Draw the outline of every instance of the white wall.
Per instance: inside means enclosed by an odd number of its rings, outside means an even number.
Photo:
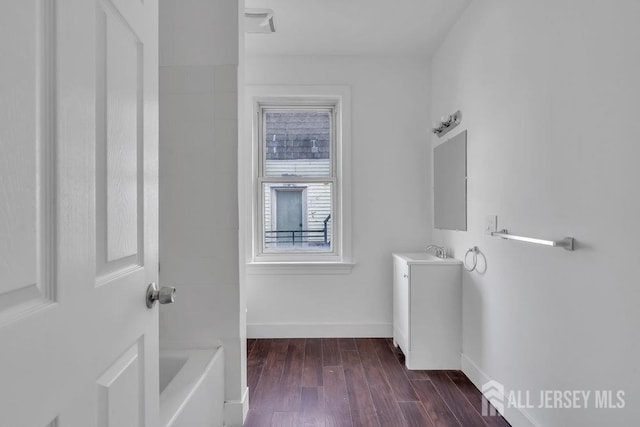
[[[418,250],[424,247],[430,236],[429,119],[429,74],[427,61],[399,57],[299,56],[249,57],[246,64],[246,85],[351,85],[352,121],[352,189],[353,255],[357,264],[349,274],[247,274],[248,336],[391,336],[392,252]],[[241,212],[248,213],[248,205],[242,205],[249,196],[240,193]],[[241,142],[250,146],[250,131]]]
[[[238,252],[237,166],[238,122],[237,112],[239,48],[238,11],[243,9],[243,2],[229,2],[225,0],[160,0],[160,242],[161,284],[177,286],[176,303],[160,309],[160,342],[162,348],[204,348],[223,344],[225,355],[225,389],[227,425],[241,425],[246,385],[246,346],[244,321],[245,307],[239,283]]]
[[[463,114],[462,129],[468,129],[468,232],[434,231],[434,240],[452,248],[459,259],[471,245],[478,245],[487,259],[486,274],[464,274],[464,348],[466,372],[476,379],[482,379],[472,364],[510,390],[531,390],[532,403],[537,405],[539,389],[582,390],[626,390],[626,409],[593,409],[593,395],[590,410],[528,409],[528,413],[538,425],[555,426],[640,425],[640,341],[637,336],[640,323],[638,272],[639,248],[640,119],[640,3],[636,1],[554,0],[519,2],[488,0],[473,2],[433,58],[433,117],[439,117],[460,109]],[[498,214],[498,225],[518,234],[552,238],[572,236],[579,242],[576,252],[500,240],[482,234],[485,215]],[[514,426],[529,424],[519,414],[509,414]]]

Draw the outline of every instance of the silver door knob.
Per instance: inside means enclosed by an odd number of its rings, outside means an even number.
[[[148,308],[152,308],[157,300],[160,304],[169,304],[175,302],[175,294],[176,290],[175,287],[171,287],[165,286],[159,289],[156,283],[152,282],[147,288],[146,299],[146,304]]]

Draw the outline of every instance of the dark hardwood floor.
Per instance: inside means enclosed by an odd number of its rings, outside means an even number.
[[[245,427],[268,426],[278,427],[299,426],[361,426],[472,427],[476,426],[505,427],[510,425],[501,417],[481,416],[481,394],[461,371],[410,371],[405,368],[403,354],[394,348],[390,339],[252,339],[248,340],[248,379],[250,408]]]

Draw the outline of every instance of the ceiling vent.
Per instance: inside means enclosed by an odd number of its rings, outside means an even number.
[[[275,32],[275,28],[273,18],[273,10],[269,9],[245,9],[244,17],[245,33],[271,33]]]

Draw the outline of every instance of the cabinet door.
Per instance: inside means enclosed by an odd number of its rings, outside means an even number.
[[[410,345],[409,338],[410,334],[409,327],[409,304],[410,298],[409,273],[408,264],[399,258],[393,257],[394,266],[393,311],[393,320],[394,338],[396,342],[406,354],[410,349]]]
[[[411,304],[410,315],[411,333],[409,337],[415,369],[459,369],[461,348],[461,303],[462,299],[461,290],[461,265],[412,265],[410,269],[411,285]]]

